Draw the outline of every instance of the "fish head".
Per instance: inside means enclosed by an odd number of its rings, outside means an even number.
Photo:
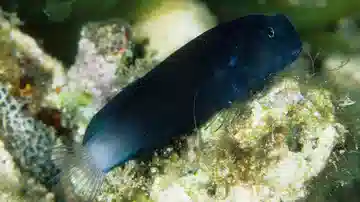
[[[233,52],[238,56],[241,68],[248,68],[244,73],[250,76],[256,76],[259,78],[264,78],[269,75],[274,74],[282,70],[296,60],[302,51],[302,43],[298,33],[288,17],[282,14],[270,15],[256,14],[252,14],[234,21],[233,23],[231,37],[236,47]]]
[[[297,59],[300,54],[302,50],[302,43],[299,35],[295,28],[295,27],[287,16],[280,14],[270,16],[266,16],[260,26],[262,26],[258,34],[259,40],[264,44],[258,44],[257,46],[261,52],[265,52],[267,57],[269,57],[269,61],[272,61],[271,58],[275,58],[275,60],[269,63],[274,63],[274,65],[287,65],[291,63]],[[282,62],[277,61],[281,57]],[[263,54],[259,57],[264,56]]]

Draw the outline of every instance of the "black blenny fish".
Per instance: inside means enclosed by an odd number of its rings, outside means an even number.
[[[297,59],[302,49],[302,43],[296,30],[287,17],[281,14],[273,15],[252,14],[232,21],[221,24],[205,32],[186,44],[171,55],[143,77],[130,84],[105,105],[92,119],[86,131],[82,145],[76,146],[72,152],[66,149],[58,153],[63,159],[61,167],[60,181],[63,187],[73,187],[77,190],[88,200],[93,200],[102,184],[105,175],[112,169],[136,157],[139,152],[152,152],[169,144],[171,139],[193,131],[196,124],[200,126],[221,110],[230,107],[233,101],[245,101],[251,98],[252,94],[263,89],[271,76],[281,71],[287,66]],[[76,183],[71,182],[76,178]]]

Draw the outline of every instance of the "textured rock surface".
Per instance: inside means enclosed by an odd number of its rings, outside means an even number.
[[[4,147],[4,143],[0,141],[0,176],[1,180],[0,187],[0,201],[9,202],[54,202],[54,196],[46,190],[46,188],[41,185],[37,183],[32,179],[22,174],[15,164],[12,156],[8,153]]]
[[[206,5],[192,0],[186,0],[184,1],[165,1],[153,11],[149,13],[139,22],[134,25],[134,31],[136,36],[149,38],[149,49],[157,51],[156,59],[160,61],[164,59],[174,51],[179,48],[184,44],[215,25],[216,23],[216,18],[211,14]]]
[[[202,143],[200,152],[193,150],[196,145],[193,137],[188,138],[187,148],[178,153],[165,150],[151,161],[148,170],[142,166],[131,162],[123,169],[118,169],[109,175],[104,192],[99,197],[100,201],[112,199],[118,199],[133,200],[141,198],[146,201],[166,201],[171,196],[177,196],[177,200],[184,201],[294,201],[307,195],[307,188],[306,183],[324,169],[333,148],[345,134],[337,129],[342,126],[336,123],[329,92],[319,89],[309,89],[304,93],[300,93],[300,87],[296,81],[288,78],[275,86],[263,96],[249,103],[247,110],[239,106],[221,114],[201,130]]]

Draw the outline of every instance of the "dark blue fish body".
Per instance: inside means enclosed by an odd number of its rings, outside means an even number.
[[[267,83],[272,74],[277,73],[296,60],[303,47],[298,34],[288,18],[283,15],[274,15],[270,16],[258,14],[260,15],[251,15],[218,25],[194,39],[175,52],[151,71],[141,78],[127,86],[96,114],[88,126],[83,142],[83,148],[93,165],[102,173],[106,173],[113,168],[126,162],[140,152],[151,152],[155,149],[166,146],[172,138],[191,132],[196,126],[205,123],[216,113],[230,106],[233,101],[245,101],[255,92],[261,90]]]

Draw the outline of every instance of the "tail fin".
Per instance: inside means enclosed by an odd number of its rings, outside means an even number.
[[[53,178],[53,184],[60,185],[66,197],[71,197],[80,198],[80,200],[89,201],[94,201],[95,198],[101,187],[105,177],[105,173],[94,165],[91,157],[88,153],[86,148],[79,144],[74,143],[72,147],[62,146],[57,146],[53,149],[52,154],[52,159],[55,164],[59,167],[61,171],[58,175]]]

